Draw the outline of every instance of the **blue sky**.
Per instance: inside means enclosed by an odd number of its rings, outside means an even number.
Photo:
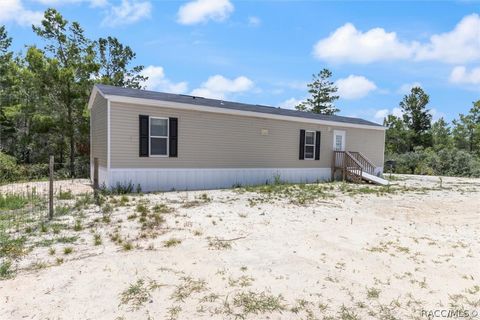
[[[313,74],[325,67],[331,70],[339,88],[341,98],[337,103],[342,115],[360,117],[380,122],[387,113],[399,114],[398,104],[412,85],[421,85],[431,96],[430,106],[435,120],[442,116],[449,121],[470,109],[472,101],[480,99],[480,1],[445,2],[408,2],[270,1],[200,0],[186,1],[124,0],[0,0],[0,24],[5,24],[14,41],[15,51],[23,51],[23,45],[39,43],[30,26],[39,21],[42,11],[49,7],[56,7],[68,20],[80,22],[91,39],[110,35],[118,37],[122,42],[131,46],[137,53],[136,63],[145,65],[150,81],[146,84],[150,89],[198,95],[237,101],[291,108],[307,96],[306,84]]]

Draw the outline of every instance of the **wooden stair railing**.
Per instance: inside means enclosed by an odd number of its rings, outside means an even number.
[[[363,170],[362,165],[354,156],[351,152],[345,151],[334,151],[333,159],[332,172],[332,180],[336,169],[342,169],[342,175],[344,180],[347,179],[354,182],[358,183],[362,181],[362,174]]]
[[[359,162],[365,172],[370,174],[374,175],[375,169],[375,165],[365,156],[360,152],[355,152],[351,151],[352,156]]]

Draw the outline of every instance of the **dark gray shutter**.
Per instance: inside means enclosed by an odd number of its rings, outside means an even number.
[[[178,157],[178,118],[169,118],[169,157]]]
[[[139,115],[139,156],[142,157],[148,157],[149,155],[149,116],[145,115]]]
[[[304,160],[304,156],[305,140],[305,130],[301,129],[303,130],[300,130],[300,134],[299,151],[299,158],[300,160]]]
[[[315,146],[315,160],[319,160],[320,158],[320,149],[321,133],[320,131],[316,131]]]

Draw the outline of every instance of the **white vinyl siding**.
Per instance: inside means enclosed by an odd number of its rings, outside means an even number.
[[[272,168],[331,168],[334,130],[344,130],[348,136],[345,146],[346,150],[361,151],[377,166],[383,166],[384,130],[366,129],[339,127],[281,120],[206,112],[111,102],[111,169],[128,168]],[[139,133],[138,118],[140,114],[163,118],[174,117],[178,118],[178,158],[139,157]],[[320,152],[322,156],[319,161],[303,161],[299,159],[299,143],[298,132],[303,129],[309,131],[321,131]],[[262,130],[268,130],[268,135],[262,135]]]

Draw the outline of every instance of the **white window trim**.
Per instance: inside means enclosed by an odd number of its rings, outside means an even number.
[[[149,157],[157,157],[162,158],[169,157],[169,118],[161,117],[155,117],[149,116]],[[152,119],[157,119],[166,120],[167,122],[167,135],[165,136],[152,136],[151,133],[151,127]],[[154,138],[166,138],[167,141],[166,146],[166,154],[164,155],[152,155],[151,150],[151,139]]]
[[[334,130],[333,139],[333,150],[336,151],[345,151],[346,147],[346,132],[343,130]],[[336,150],[336,136],[338,136],[338,135],[342,136],[342,144],[343,150]]]
[[[306,130],[305,133],[304,153],[304,160],[315,160],[315,156],[316,136],[316,132],[314,131],[310,131]],[[311,158],[307,158],[306,155],[306,147],[309,146],[313,146],[313,157]],[[313,144],[307,144],[307,133],[313,133]]]

